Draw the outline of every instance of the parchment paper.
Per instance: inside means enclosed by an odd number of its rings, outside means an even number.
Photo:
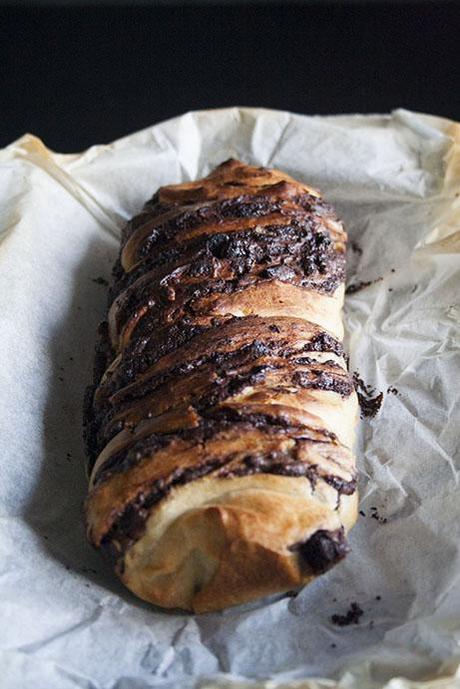
[[[0,686],[4,689],[99,689],[281,687],[362,689],[424,687],[450,689],[460,686],[460,605],[459,376],[460,126],[445,120],[399,110],[388,116],[307,117],[259,109],[236,108],[190,113],[79,155],[57,155],[28,134],[0,153],[0,374],[1,524],[0,547]],[[104,311],[106,288],[98,278],[108,279],[117,250],[120,227],[160,185],[196,178],[229,157],[279,168],[320,188],[342,216],[354,245],[349,261],[350,282],[380,280],[347,298],[345,314],[352,368],[385,396],[379,415],[361,422],[357,450],[361,481],[361,517],[351,536],[353,551],[347,560],[295,597],[278,597],[243,608],[199,616],[172,614],[147,606],[128,593],[85,540],[81,509],[86,490],[81,432],[81,408],[84,388],[91,376],[96,327]],[[345,613],[355,601],[364,611],[359,623],[339,628],[330,616]]]

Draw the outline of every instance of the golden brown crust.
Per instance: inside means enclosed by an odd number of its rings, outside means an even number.
[[[88,538],[113,558],[120,578],[139,596],[159,605],[201,611],[213,610],[302,585],[343,558],[348,550],[345,535],[356,519],[356,478],[352,448],[357,399],[341,350],[345,233],[341,224],[316,191],[279,172],[228,160],[203,180],[162,188],[125,229],[106,327],[102,327],[93,387],[87,397],[86,431],[91,473],[87,508]]]
[[[203,478],[199,507],[194,506],[192,492],[194,483],[184,487],[155,510],[149,518],[145,534],[127,553],[122,579],[127,586],[143,599],[159,605],[191,609],[195,612],[206,612],[249,601],[255,598],[297,588],[315,578],[306,561],[302,564],[297,551],[288,547],[304,540],[319,530],[338,531],[343,526],[352,527],[357,494],[343,498],[340,511],[333,512],[321,501],[311,496],[308,479],[259,475],[253,477],[234,479],[231,486]],[[174,508],[174,514],[168,515],[166,510]],[[178,516],[185,503],[186,509]]]

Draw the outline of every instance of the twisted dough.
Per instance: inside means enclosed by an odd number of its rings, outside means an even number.
[[[341,347],[346,234],[331,208],[323,202],[318,192],[275,170],[252,167],[231,159],[200,181],[161,188],[124,230],[119,261],[115,267],[107,321],[102,324],[96,358],[95,383],[87,392],[85,432],[90,463],[90,490],[86,508],[89,541],[109,554],[122,581],[139,596],[158,605],[202,612],[219,609],[265,595],[301,586],[342,559],[348,551],[345,535],[355,521],[357,509],[356,478],[352,448],[358,402]]]

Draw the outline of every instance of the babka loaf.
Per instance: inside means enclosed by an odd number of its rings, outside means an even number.
[[[216,610],[274,593],[298,588],[340,561],[349,550],[346,537],[357,516],[356,472],[352,449],[358,402],[341,343],[343,332],[341,315],[344,293],[346,234],[336,216],[317,191],[279,171],[228,160],[202,180],[162,187],[123,231],[121,249],[110,291],[107,318],[101,325],[93,385],[86,392],[85,435],[89,461],[90,488],[86,506],[88,538],[110,557],[121,580],[138,596],[159,606],[200,612]]]

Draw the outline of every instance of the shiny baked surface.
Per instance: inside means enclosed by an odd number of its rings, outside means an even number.
[[[113,558],[118,575],[137,595],[158,605],[201,611],[217,609],[302,585],[343,558],[348,550],[346,532],[356,520],[356,478],[352,448],[357,401],[340,340],[343,334],[341,315],[344,291],[346,232],[318,192],[273,169],[255,168],[231,159],[200,181],[161,188],[124,230],[119,261],[115,267],[107,320],[101,327],[93,385],[88,392],[85,412],[90,481],[87,509],[88,537]]]

